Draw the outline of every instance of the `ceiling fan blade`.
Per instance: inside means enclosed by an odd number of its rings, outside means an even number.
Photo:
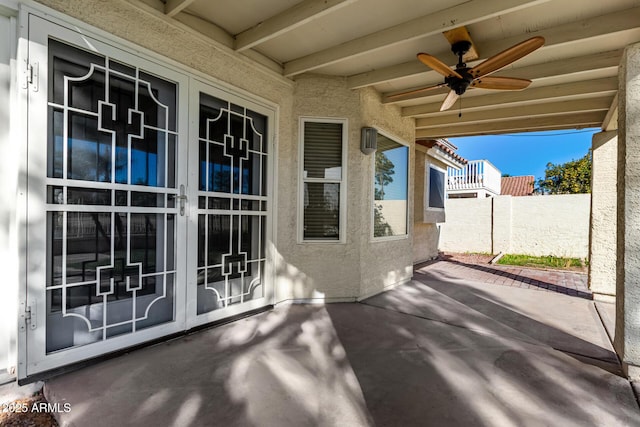
[[[452,69],[447,65],[435,57],[426,53],[419,53],[417,56],[420,61],[431,68],[435,71],[446,77],[454,76],[459,78],[463,78],[459,73]]]
[[[509,48],[489,58],[471,69],[470,72],[474,78],[481,77],[494,72],[510,64],[534,51],[544,45],[545,40],[543,37],[537,36],[524,41]]]
[[[455,103],[458,100],[459,96],[455,91],[451,90],[445,99],[440,109],[440,111],[444,111],[452,107]]]
[[[512,90],[521,90],[527,88],[531,84],[531,80],[516,78],[493,76],[484,76],[486,77],[481,77],[475,80],[471,83],[471,87],[487,89]]]
[[[418,94],[440,88],[446,86],[446,83],[442,83],[432,86],[415,89],[403,92],[387,95],[386,98],[390,100],[407,96],[412,95]]]

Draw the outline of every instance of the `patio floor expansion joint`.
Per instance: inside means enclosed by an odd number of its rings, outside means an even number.
[[[424,320],[430,321],[465,330],[485,336],[491,336],[502,337],[502,335],[495,333],[473,329],[463,325],[448,322],[444,320],[437,319],[397,310],[367,303],[362,301],[356,303],[370,307],[392,312]],[[527,340],[516,337],[509,337],[509,339],[541,347],[545,347],[563,352],[561,350],[555,349],[549,345],[539,341],[529,336],[530,340]],[[509,326],[501,323],[504,327],[510,328]]]

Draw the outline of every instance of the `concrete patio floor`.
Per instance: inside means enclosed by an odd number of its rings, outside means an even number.
[[[640,410],[629,382],[621,376],[619,364],[592,300],[574,296],[466,279],[451,263],[440,261],[416,269],[413,281],[360,303],[320,305],[279,305],[274,310],[127,354],[47,381],[44,390],[50,403],[71,403],[71,412],[58,414],[63,426],[322,426],[640,426]]]

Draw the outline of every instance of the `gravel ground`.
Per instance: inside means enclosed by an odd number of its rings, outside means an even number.
[[[469,264],[487,264],[496,256],[491,254],[473,253],[457,253],[439,252],[438,260],[452,261],[457,262]]]
[[[0,427],[58,427],[58,424],[51,413],[46,412],[46,407],[40,407],[39,404],[46,404],[46,400],[40,391],[39,393],[29,398],[19,399],[7,404],[2,404],[2,409],[0,412]]]

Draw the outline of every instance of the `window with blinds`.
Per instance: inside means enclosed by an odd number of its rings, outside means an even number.
[[[378,133],[377,150],[375,154],[374,183],[374,204],[373,208],[374,220],[373,234],[375,238],[407,235],[408,170],[409,162],[409,151],[408,147],[398,143]]]
[[[302,206],[302,240],[309,241],[341,241],[341,222],[343,218],[343,195],[344,173],[343,169],[345,133],[345,120],[326,120],[319,121],[305,118],[302,122],[302,181],[303,185]]]
[[[433,166],[429,165],[428,184],[427,186],[428,190],[428,208],[437,209],[444,209],[445,193],[445,172]]]

